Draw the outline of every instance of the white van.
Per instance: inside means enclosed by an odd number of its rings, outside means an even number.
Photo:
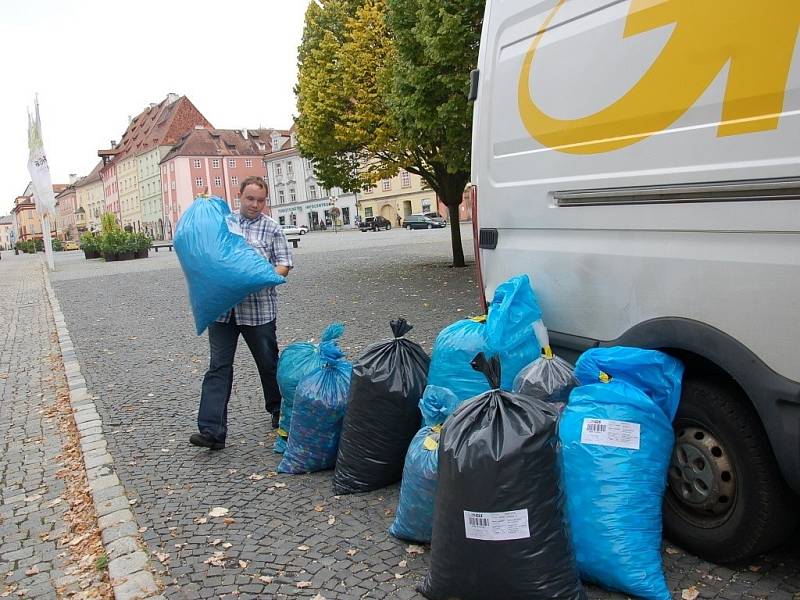
[[[570,359],[592,346],[626,345],[662,349],[682,359],[686,366],[681,405],[675,421],[676,443],[664,506],[665,534],[674,542],[712,561],[734,561],[764,551],[792,534],[799,513],[800,473],[800,44],[800,2],[796,0],[744,0],[732,3],[690,0],[487,0],[478,65],[471,92],[475,100],[472,158],[478,263],[485,297],[490,300],[497,284],[518,273],[530,274],[558,352]]]

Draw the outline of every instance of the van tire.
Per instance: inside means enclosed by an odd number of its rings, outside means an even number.
[[[796,501],[783,480],[759,417],[743,392],[733,383],[720,378],[688,374],[684,378],[680,405],[674,423],[676,439],[663,507],[664,535],[678,545],[709,561],[721,563],[737,562],[772,549],[792,534],[797,521],[796,511],[791,509]],[[680,456],[686,466],[687,452],[694,455],[697,462],[688,464],[690,478],[695,463],[714,472],[708,503],[703,508],[684,502],[680,492],[691,493],[695,489],[684,487]],[[712,510],[719,510],[726,498],[732,505],[721,513],[712,514]],[[732,497],[725,496],[726,489],[735,492]],[[719,494],[719,501],[711,501],[714,493]],[[702,454],[711,449],[712,454]]]

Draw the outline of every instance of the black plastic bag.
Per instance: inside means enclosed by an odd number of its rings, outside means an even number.
[[[462,404],[444,424],[439,449],[439,477],[433,526],[430,570],[419,591],[432,600],[486,600],[585,599],[580,581],[565,515],[565,501],[561,486],[560,448],[557,431],[558,411],[554,406],[534,398],[500,390],[500,361],[495,357],[488,362],[482,352],[473,361],[473,367],[486,375],[493,389]]]
[[[413,328],[403,318],[390,322],[395,338],[372,345],[354,362],[347,410],[340,439],[333,484],[335,493],[344,494],[371,491],[401,480],[405,456],[411,440],[420,428],[421,416],[418,404],[426,386],[430,358],[419,345],[402,337]]]

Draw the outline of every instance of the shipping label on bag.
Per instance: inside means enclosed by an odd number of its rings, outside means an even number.
[[[482,512],[464,511],[465,533],[468,539],[495,541],[522,539],[530,537],[527,509],[500,512]]]
[[[640,450],[640,424],[631,422],[613,420],[584,418],[581,434],[581,443],[614,447],[636,450]]]

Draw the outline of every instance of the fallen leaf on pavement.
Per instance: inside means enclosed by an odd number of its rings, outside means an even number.
[[[330,515],[327,522],[330,526],[331,525],[335,524],[336,519],[334,515]]]
[[[220,551],[216,552],[210,557],[204,561],[204,564],[209,564],[213,566],[218,566],[225,567],[225,557],[223,552]]]
[[[761,570],[761,566],[757,565],[752,565],[748,567],[751,572],[757,572]]]
[[[302,551],[306,551],[310,549],[310,547],[306,545],[301,545],[297,547],[297,549]]]
[[[424,554],[425,550],[423,546],[411,544],[406,547],[406,553],[414,555],[420,555]]]
[[[688,588],[682,590],[681,596],[682,600],[695,600],[699,597],[699,592],[695,586],[691,586]]]
[[[263,475],[255,473],[254,473],[250,475],[248,479],[255,481],[259,481],[264,479],[266,477]]]
[[[222,544],[222,546],[224,549],[228,549],[232,547],[232,544],[227,542],[226,542]]]
[[[297,588],[301,589],[308,588],[312,586],[312,582],[310,581],[301,581],[296,584]]]
[[[262,582],[268,584],[273,582],[274,578],[275,577],[263,575],[259,577],[258,576],[258,580]]]
[[[156,552],[154,554],[159,561],[163,564],[165,564],[169,559],[169,555],[168,553]]]
[[[314,510],[317,512],[323,512],[324,510],[324,506],[320,505],[318,505],[314,507]]]
[[[224,507],[214,507],[208,514],[212,517],[223,517],[229,513],[229,509]]]
[[[326,600],[326,598],[322,595],[318,593],[311,599],[314,600]]]
[[[353,548],[347,550],[346,554],[351,557],[357,554],[358,550]]]
[[[240,559],[238,562],[240,568],[245,569],[246,569],[249,563],[246,561]]]
[[[276,482],[277,483],[273,484],[275,488],[284,488],[286,487],[286,483]]]
[[[396,579],[401,579],[405,576],[404,575],[400,573],[396,573],[394,574]]]
[[[215,546],[221,543],[222,541],[222,540],[218,538],[219,539],[215,539],[209,543],[210,545]]]
[[[399,567],[404,568],[407,566],[407,561],[405,560],[401,560],[398,564]]]
[[[229,517],[223,519],[223,523],[226,525],[234,524],[236,522],[235,519]]]
[[[206,524],[208,519],[205,517],[198,517],[194,519],[194,523],[197,524]]]
[[[34,565],[25,571],[26,576],[30,576],[38,574],[39,572],[38,566]]]

